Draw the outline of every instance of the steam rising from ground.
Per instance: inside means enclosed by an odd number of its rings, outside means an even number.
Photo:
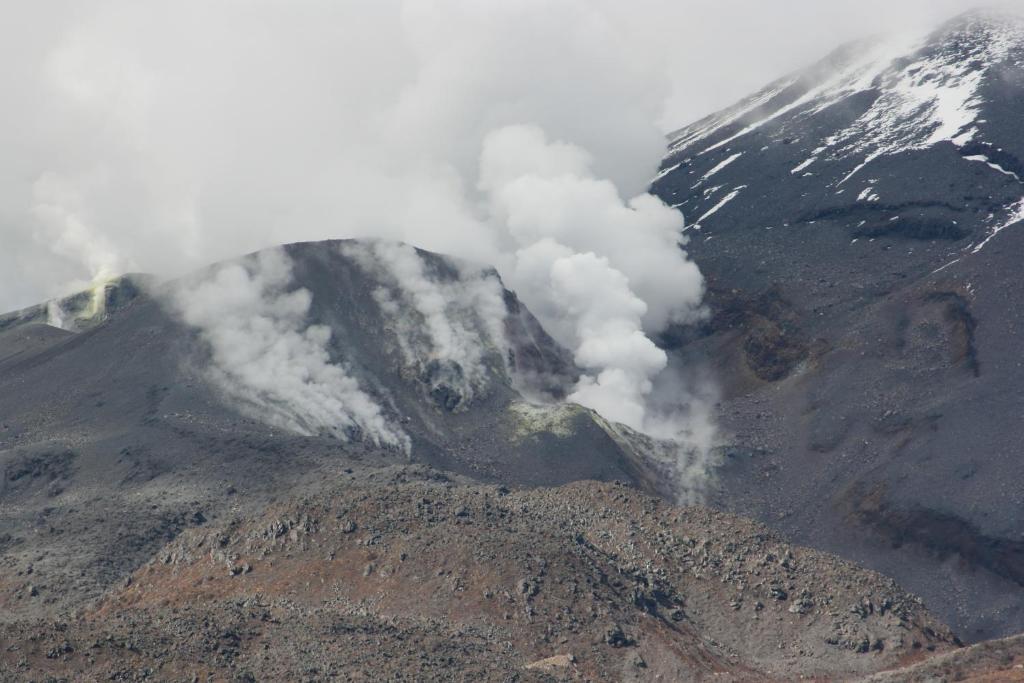
[[[433,270],[413,247],[403,243],[376,240],[348,244],[342,248],[343,254],[354,259],[381,284],[372,294],[392,327],[406,366],[421,375],[427,373],[458,389],[460,404],[471,400],[475,391],[485,388],[497,364],[503,375],[507,348],[504,330],[506,311],[503,288],[496,274],[465,263],[455,263],[460,272],[444,275]]]
[[[658,122],[668,85],[660,60],[644,48],[637,21],[659,22],[657,14],[625,21],[613,3],[580,0],[489,2],[462,0],[384,0],[372,3],[199,2],[190,0],[166,5],[111,0],[77,4],[27,56],[41,77],[13,83],[8,95],[27,105],[24,146],[46,164],[20,173],[28,182],[6,184],[0,202],[2,230],[21,243],[22,273],[85,281],[130,269],[170,274],[279,243],[331,237],[379,237],[494,265],[555,338],[572,350],[583,374],[570,398],[636,430],[683,439],[706,454],[712,437],[699,391],[676,375],[651,337],[672,322],[689,323],[701,316],[702,277],[680,248],[682,216],[645,192],[665,150]],[[326,355],[327,329],[304,326],[309,293],[287,291],[288,263],[261,261],[258,269],[230,265],[179,301],[186,320],[200,328],[212,347],[225,389],[238,399],[273,412],[275,423],[306,433],[338,425],[361,430],[388,444],[402,441],[361,387]],[[441,301],[455,293],[435,287],[401,247],[383,247],[400,289],[425,319],[433,352],[475,368],[475,353]],[[480,287],[472,301],[482,320],[496,320],[497,298]]]
[[[652,342],[645,331],[659,331],[671,322],[692,322],[698,317],[703,285],[700,273],[680,249],[682,216],[646,193],[624,203],[612,182],[594,177],[591,156],[581,147],[562,142],[549,142],[538,126],[509,126],[493,132],[484,140],[479,185],[487,201],[489,226],[499,234],[501,243],[512,243],[516,250],[497,259],[510,283],[555,338],[574,351],[577,364],[586,371],[569,399],[642,432],[648,428],[647,399],[653,388],[652,380],[667,366],[667,355]]]
[[[260,251],[253,259],[225,265],[184,282],[173,291],[174,302],[185,322],[199,329],[212,354],[209,372],[216,385],[252,416],[287,430],[306,435],[332,434],[345,439],[358,438],[409,450],[409,437],[387,422],[379,406],[340,365],[332,363],[326,347],[332,332],[324,326],[306,324],[311,298],[309,290],[292,288],[291,262],[281,249]]]

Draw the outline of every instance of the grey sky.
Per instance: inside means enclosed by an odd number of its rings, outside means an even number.
[[[733,103],[774,79],[819,59],[841,43],[876,33],[930,26],[959,13],[979,6],[1008,5],[1024,7],[1024,0],[1008,3],[987,3],[983,0],[686,0],[674,3],[640,1],[640,6],[648,5],[666,17],[653,36],[670,61],[673,86],[662,122],[664,128],[671,130]]]
[[[595,179],[609,180],[624,201],[645,189],[664,153],[664,133],[732,103],[778,77],[815,61],[843,42],[874,33],[932,25],[976,4],[966,0],[269,0],[43,0],[0,3],[0,87],[5,103],[0,118],[0,311],[40,301],[116,273],[139,270],[168,275],[274,243],[332,237],[384,236],[487,261],[504,246],[487,228],[495,218],[481,208],[480,157],[488,136],[510,125],[535,125],[551,142],[574,145]]]

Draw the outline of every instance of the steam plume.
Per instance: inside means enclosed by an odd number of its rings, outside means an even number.
[[[571,0],[496,3],[461,0],[384,0],[372,3],[293,4],[269,0],[244,4],[187,0],[169,5],[98,0],[79,4],[25,53],[40,78],[7,89],[28,109],[21,146],[33,160],[0,199],[3,234],[20,244],[19,271],[39,288],[55,279],[88,281],[128,269],[175,275],[208,262],[286,242],[334,237],[382,237],[492,265],[557,339],[573,351],[583,375],[571,398],[635,429],[683,436],[702,452],[710,446],[708,431],[686,423],[702,393],[666,370],[667,358],[650,337],[671,322],[690,322],[701,316],[702,277],[681,249],[682,217],[645,191],[662,158],[666,142],[658,124],[668,87],[661,60],[638,41],[637,21],[658,21],[654,14],[627,17],[611,3]],[[316,433],[341,413],[344,428],[360,429],[387,444],[402,441],[361,386],[326,355],[326,329],[303,326],[309,295],[290,291],[286,262],[229,267],[179,301],[184,318],[201,330],[211,345],[225,391],[289,429]],[[428,324],[433,351],[475,365],[458,324],[443,318],[437,294],[399,249],[388,257],[401,275],[398,293],[410,300]],[[481,289],[474,303],[484,320],[495,320],[495,298]],[[292,371],[309,381],[274,386]],[[231,344],[249,344],[238,358],[227,352]],[[660,393],[680,399],[673,406],[655,398]]]
[[[503,288],[495,273],[481,270],[465,263],[457,274],[446,277],[434,272],[413,247],[403,243],[376,240],[347,244],[342,250],[345,255],[353,258],[382,284],[374,292],[374,297],[393,327],[407,367],[418,373],[431,369],[444,374],[445,383],[456,386],[463,404],[471,400],[475,391],[484,387],[495,366],[505,369],[506,345],[504,326],[506,311]]]
[[[173,291],[173,301],[187,324],[197,327],[213,354],[208,372],[216,385],[254,417],[288,430],[305,435],[328,433],[347,439],[354,437],[409,450],[409,438],[385,419],[379,406],[340,365],[332,363],[326,348],[331,335],[329,327],[305,324],[312,297],[306,289],[291,289],[291,262],[281,249],[262,250],[255,258],[223,266],[180,285]]]
[[[700,315],[701,274],[680,248],[682,216],[648,194],[624,203],[612,182],[595,178],[591,170],[592,160],[585,150],[564,142],[549,142],[538,126],[509,126],[494,132],[484,141],[479,184],[488,201],[490,227],[517,249],[498,260],[506,264],[509,281],[557,340],[574,350],[577,364],[586,371],[570,399],[643,432],[647,426],[646,396],[652,391],[652,379],[666,367],[667,357],[644,332],[659,330],[670,322],[691,322]]]

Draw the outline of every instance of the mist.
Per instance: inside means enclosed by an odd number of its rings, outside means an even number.
[[[409,438],[399,427],[389,422],[379,405],[340,364],[332,362],[327,347],[332,331],[324,325],[308,325],[306,318],[313,298],[307,289],[293,287],[292,264],[284,249],[269,249],[249,258],[205,271],[177,283],[169,293],[174,308],[186,323],[199,330],[212,355],[204,371],[229,401],[254,418],[292,432],[305,435],[327,434],[346,440],[365,440],[410,451]]]
[[[483,136],[504,125],[539,123],[549,139],[578,145],[593,155],[595,176],[610,179],[627,199],[642,191],[658,165],[664,133],[734,101],[765,83],[821,57],[843,41],[869,34],[935,23],[976,3],[954,0],[790,2],[782,6],[744,0],[669,2],[456,3],[452,2],[183,2],[175,4],[53,1],[7,4],[0,12],[0,32],[7,50],[0,77],[7,103],[0,132],[6,154],[0,164],[0,310],[37,303],[110,274],[136,269],[167,275],[276,243],[333,236],[385,235],[441,250],[457,241],[462,251],[486,261],[496,247],[473,229],[472,191]]]
[[[706,454],[714,440],[706,383],[674,368],[652,338],[671,323],[693,323],[702,317],[703,277],[685,253],[684,216],[645,192],[666,151],[666,133],[865,33],[932,21],[967,6],[960,2],[793,2],[781,7],[751,2],[669,2],[384,0],[371,3],[191,1],[168,4],[111,1],[8,6],[0,15],[10,56],[0,67],[0,83],[11,103],[0,131],[7,155],[0,165],[0,310],[36,303],[121,273],[139,271],[171,277],[212,262],[286,242],[349,237],[387,239],[374,255],[426,322],[432,352],[477,368],[480,350],[464,343],[470,336],[444,316],[443,297],[397,241],[493,266],[559,342],[572,351],[582,374],[569,398],[637,431],[687,442]],[[302,433],[339,429],[364,433],[383,444],[405,444],[370,396],[326,355],[330,331],[304,324],[309,294],[291,290],[290,263],[283,255],[252,267],[232,266],[177,299],[178,313],[205,336],[222,390],[275,424]],[[469,302],[482,320],[495,320],[495,289],[484,280]],[[310,379],[282,389],[279,380],[289,376]]]
[[[663,53],[672,87],[660,123],[666,131],[674,130],[730,105],[780,77],[815,62],[844,43],[879,34],[926,31],[954,15],[979,7],[1021,6],[1020,2],[1001,0],[823,0],[790,0],[772,3],[747,0],[691,0],[670,4],[655,0],[640,0],[629,5],[639,14],[653,13],[663,19],[646,34],[648,49]],[[636,31],[645,30],[639,22]]]

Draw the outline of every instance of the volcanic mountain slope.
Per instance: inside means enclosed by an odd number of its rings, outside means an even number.
[[[690,359],[712,358],[723,383],[722,421],[730,440],[717,503],[783,530],[798,542],[839,553],[899,579],[972,640],[1024,631],[1024,489],[1022,364],[1024,290],[1018,274],[1024,242],[1024,19],[1013,13],[985,11],[963,15],[924,37],[907,41],[873,40],[845,47],[814,67],[779,81],[734,107],[675,133],[653,191],[687,214],[688,251],[708,278],[713,316],[701,332],[672,334],[665,340]]]
[[[137,277],[97,288],[105,303],[63,307],[79,331],[73,333],[38,322],[46,307],[7,315],[0,329],[0,620],[47,614],[84,604],[124,577],[182,530],[218,519],[229,511],[258,513],[274,495],[307,488],[340,465],[355,471],[414,460],[486,481],[515,485],[554,485],[582,479],[630,481],[652,490],[671,486],[671,465],[632,448],[629,434],[577,406],[539,406],[522,402],[521,395],[555,394],[574,371],[570,359],[492,272],[399,245],[328,242],[296,245],[215,267],[148,293]],[[429,323],[384,267],[376,248],[395,250],[417,269],[420,292],[434,287],[453,303]],[[478,350],[459,360],[432,345],[438,329]],[[492,306],[463,305],[458,297],[482,297]],[[495,311],[500,331],[475,311]],[[349,419],[344,400],[361,408]],[[22,600],[27,582],[38,595]],[[339,409],[323,417],[325,406]]]
[[[256,516],[236,515],[183,533],[96,604],[68,620],[12,623],[0,628],[0,667],[6,680],[82,679],[349,680],[792,680],[801,675],[845,678],[891,668],[952,650],[952,634],[890,580],[818,552],[792,547],[755,523],[698,507],[679,508],[620,484],[577,483],[558,488],[519,491],[471,484],[422,467],[394,467],[350,475],[339,465],[310,491],[275,503]]]
[[[988,641],[965,648],[955,650],[897,670],[880,673],[864,679],[870,683],[931,683],[935,681],[961,681],[971,683],[1019,683],[1024,680],[1024,635],[1010,638]]]
[[[490,680],[701,678],[736,680],[870,674],[928,658],[958,645],[951,632],[891,580],[817,552],[795,548],[752,522],[697,507],[677,508],[636,488],[672,496],[674,465],[653,443],[557,399],[576,376],[568,357],[490,270],[391,243],[326,241],[261,252],[159,287],[133,276],[62,302],[11,314],[0,321],[0,464],[0,679],[27,680],[112,678],[121,680],[392,678]],[[584,478],[628,482],[566,484]]]

